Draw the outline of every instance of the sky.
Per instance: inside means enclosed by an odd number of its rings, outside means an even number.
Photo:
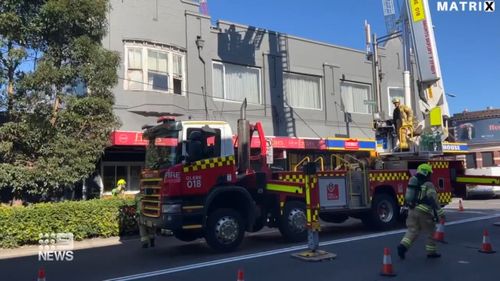
[[[447,12],[437,11],[437,0],[429,0],[437,44],[445,91],[457,97],[447,97],[451,113],[458,113],[466,109],[470,111],[481,110],[487,107],[500,108],[500,0],[496,6],[496,11],[492,13],[462,11]],[[364,20],[368,20],[374,32],[380,37],[386,34],[384,18],[381,0],[276,0],[208,0],[208,11],[213,20],[221,19],[237,23],[256,26],[288,34],[362,50],[365,50]]]

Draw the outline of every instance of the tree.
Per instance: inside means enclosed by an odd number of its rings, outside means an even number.
[[[113,100],[112,87],[116,84],[119,56],[115,53],[104,49],[101,45],[107,26],[106,14],[109,8],[108,0],[3,0],[0,4],[0,77],[2,84],[0,97],[8,122],[0,126],[0,190],[11,190],[16,197],[36,199],[55,195],[85,178],[94,171],[97,162],[109,141],[109,135],[118,124],[112,110]]]

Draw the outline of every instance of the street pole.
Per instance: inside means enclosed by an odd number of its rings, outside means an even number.
[[[379,73],[378,52],[378,48],[377,35],[373,33],[372,48],[372,61],[373,83],[373,91],[374,97],[377,102],[376,108],[378,114],[381,112],[381,105],[380,88]]]
[[[196,44],[197,46],[199,59],[202,63],[203,65],[204,85],[202,88],[202,92],[204,101],[205,119],[206,120],[208,120],[208,111],[207,100],[206,83],[207,79],[206,78],[206,65],[205,61],[201,55],[201,50],[203,49],[205,41],[203,40],[201,36],[197,36]]]

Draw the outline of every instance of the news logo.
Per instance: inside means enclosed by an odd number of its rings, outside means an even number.
[[[436,1],[436,7],[438,12],[485,12],[489,13],[495,11],[495,1]]]
[[[74,257],[74,237],[73,233],[39,233],[39,240],[38,261],[73,261]]]

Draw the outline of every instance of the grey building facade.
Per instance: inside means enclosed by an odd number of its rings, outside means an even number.
[[[220,20],[214,25],[211,18],[200,14],[198,1],[180,0],[158,0],[152,1],[130,0],[111,0],[108,35],[102,42],[105,47],[120,54],[122,61],[118,71],[119,81],[115,88],[115,112],[122,122],[120,132],[130,133],[128,137],[120,134],[107,151],[101,162],[100,172],[103,178],[104,191],[108,191],[118,177],[126,177],[134,190],[138,182],[138,176],[143,160],[143,146],[137,145],[141,140],[129,140],[133,132],[140,133],[142,125],[155,123],[157,117],[163,115],[173,115],[182,120],[217,120],[228,121],[235,132],[241,104],[244,97],[248,100],[247,118],[253,121],[262,121],[266,135],[273,136],[312,138],[324,138],[328,137],[373,139],[372,121],[374,108],[368,102],[373,100],[373,86],[372,63],[367,58],[365,51],[347,48],[297,37],[263,29]],[[404,99],[402,74],[401,45],[399,39],[394,39],[381,48],[381,107],[387,118],[392,112],[390,99],[397,96]],[[364,38],[361,26],[359,38]]]

